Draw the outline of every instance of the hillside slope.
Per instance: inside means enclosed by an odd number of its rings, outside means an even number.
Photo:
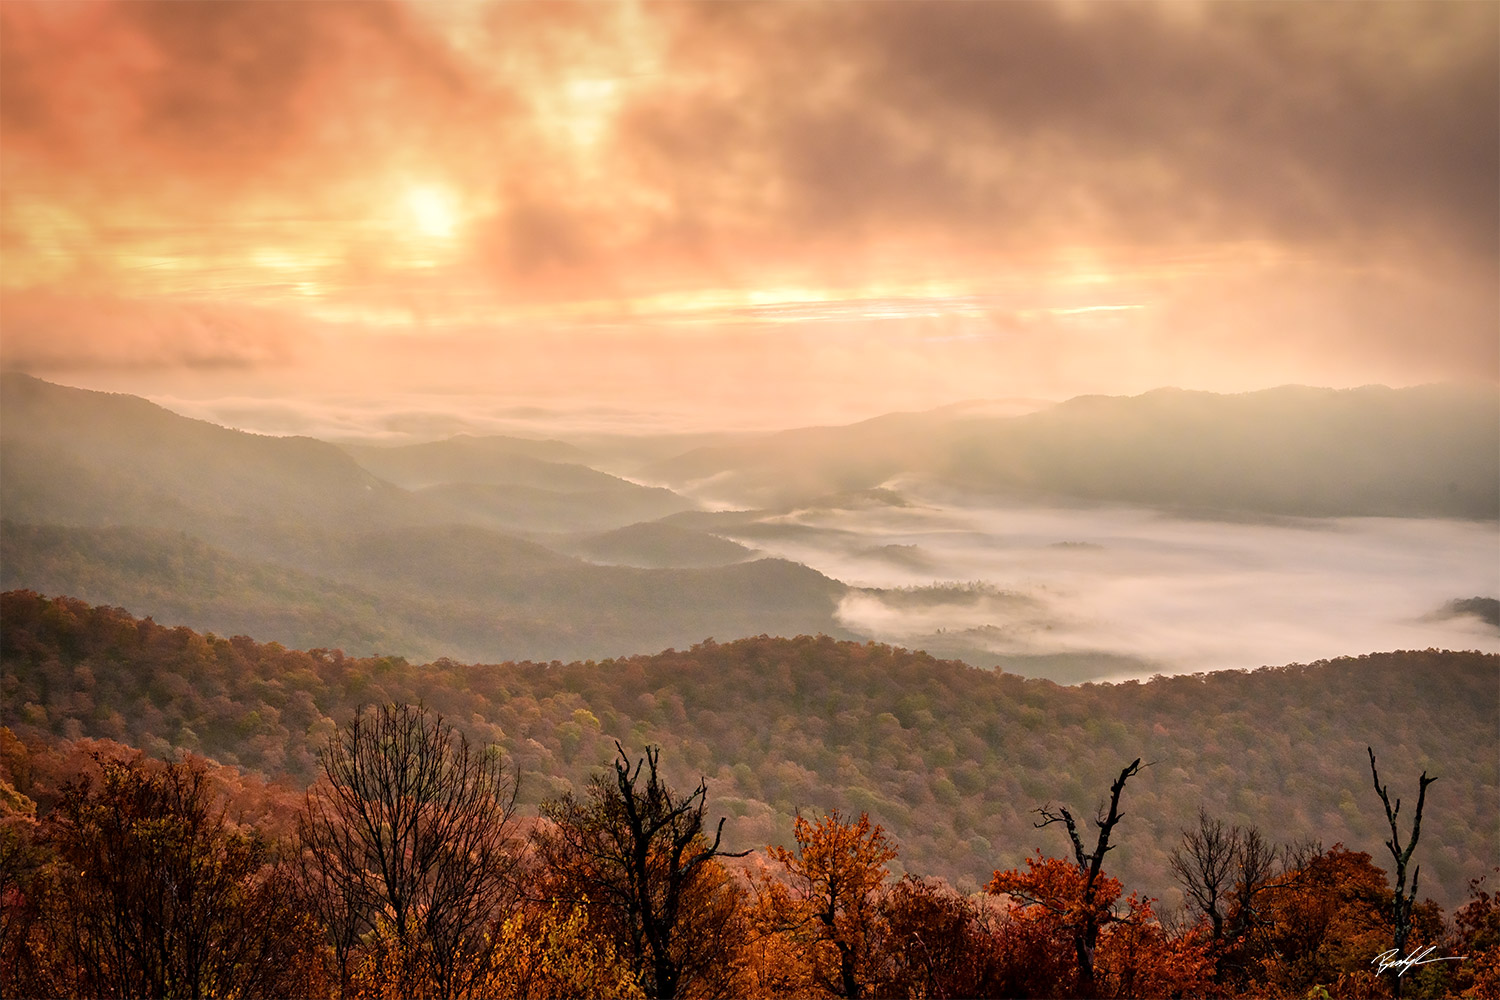
[[[736,849],[783,841],[796,810],[867,810],[900,841],[905,865],[973,887],[997,867],[1017,866],[1037,847],[1055,855],[1067,846],[1058,830],[1035,830],[1033,809],[1051,802],[1091,810],[1121,766],[1139,755],[1148,765],[1127,790],[1111,871],[1175,906],[1167,856],[1201,805],[1227,822],[1256,825],[1272,842],[1318,840],[1383,857],[1384,817],[1371,785],[1365,747],[1374,746],[1393,794],[1408,794],[1423,769],[1440,779],[1428,791],[1420,848],[1423,891],[1449,906],[1500,857],[1495,818],[1500,812],[1500,656],[1436,651],[1385,653],[1312,664],[1067,688],[884,646],[820,638],[752,639],[603,662],[414,665],[394,658],[359,659],[166,628],[111,609],[13,591],[0,598],[0,722],[24,735],[107,736],[167,753],[180,746],[304,783],[314,775],[314,754],[332,728],[362,703],[421,700],[453,719],[473,738],[498,743],[524,771],[522,798],[530,802],[576,788],[612,757],[615,738],[632,747],[658,743],[671,780],[683,787],[708,776],[711,811],[728,816],[725,841]]]
[[[888,415],[848,426],[799,429],[723,446],[698,449],[653,465],[647,473],[659,481],[748,505],[773,506],[832,492],[863,490],[903,478],[1032,501],[1063,499],[1151,505],[1187,512],[1303,516],[1419,516],[1488,519],[1500,518],[1500,391],[1492,386],[1435,385],[1400,389],[1371,386],[1346,391],[1292,386],[1234,395],[1162,389],[1133,397],[1080,397],[1039,412],[1015,417],[979,417],[945,411]]]

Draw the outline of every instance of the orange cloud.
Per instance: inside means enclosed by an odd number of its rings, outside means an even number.
[[[1021,346],[1016,317],[1118,302],[1149,306],[1114,328],[1120,358],[1105,368],[1194,384],[1269,358],[1267,380],[1326,380],[1344,364],[1351,379],[1405,370],[1495,377],[1500,151],[1500,13],[1488,4],[1146,4],[422,3],[312,2],[0,4],[0,278],[29,324],[6,331],[8,358],[49,309],[63,329],[83,329],[61,299],[168,301],[142,341],[178,358],[278,356],[226,321],[187,323],[181,316],[266,314],[420,329],[487,327],[501,341],[568,324],[697,324],[699,335],[726,337],[725,327],[845,323],[869,302],[931,300],[936,322],[976,323],[957,299],[979,297],[994,326],[952,334],[996,345],[995,365],[1026,365],[1039,381],[1087,368],[1069,337]],[[929,366],[893,349],[882,324],[927,322],[901,312],[861,315],[876,385]],[[84,352],[109,337],[78,334],[55,342]],[[971,383],[965,376],[934,375],[933,386]]]

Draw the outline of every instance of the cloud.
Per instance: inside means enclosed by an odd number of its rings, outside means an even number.
[[[262,310],[209,303],[151,303],[107,297],[77,297],[32,291],[0,294],[0,368],[38,373],[95,369],[177,367],[200,369],[255,368],[290,364],[302,355],[315,336],[303,321]]]
[[[389,143],[420,141],[432,126],[446,124],[443,98],[455,98],[464,81],[445,61],[445,52],[399,4],[370,0],[268,5],[250,0],[186,3],[138,2],[67,4],[6,4],[3,10],[5,68],[0,78],[7,146],[6,167],[35,185],[37,170],[60,169],[69,194],[92,193],[128,199],[306,195],[308,183],[334,178]],[[432,109],[421,117],[410,113],[422,105]]]
[[[931,338],[996,339],[996,369],[1140,371],[1143,381],[1216,385],[1213,366],[1266,362],[1267,382],[1344,382],[1325,373],[1347,364],[1355,381],[1421,367],[1425,378],[1496,372],[1500,124],[1500,11],[1488,4],[580,3],[436,4],[334,0],[294,4],[148,3],[0,4],[0,237],[8,288],[97,296],[215,300],[412,326],[515,321],[514,310],[612,303],[617,323],[659,324],[670,311],[651,297],[745,290],[751,302],[928,295],[996,293],[994,330],[922,317]],[[1012,317],[1102,302],[1146,304],[1097,363],[1062,355],[1077,339]],[[422,233],[407,209],[414,190],[437,192],[456,214],[441,236]],[[1058,388],[1006,384],[1000,391],[1054,394],[1110,388],[1061,379]],[[204,334],[186,332],[182,356],[203,356]],[[901,341],[867,323],[871,346]]]
[[[1076,239],[1080,228],[1100,240],[1243,239],[1268,236],[1301,241],[1423,227],[1485,254],[1495,252],[1497,94],[1496,11],[1487,5],[1303,5],[979,4],[782,5],[689,5],[671,50],[680,74],[703,83],[649,96],[637,109],[626,139],[666,174],[716,161],[731,172],[740,163],[775,178],[780,220],[796,228],[861,233],[895,223],[959,228],[972,238],[1002,245],[1038,238]]]

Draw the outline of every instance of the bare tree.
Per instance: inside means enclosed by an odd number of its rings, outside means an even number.
[[[1290,885],[1307,854],[1292,848],[1281,850],[1269,843],[1257,828],[1227,827],[1200,807],[1197,829],[1183,831],[1183,843],[1169,854],[1170,867],[1194,906],[1209,922],[1215,952],[1215,979],[1222,982],[1229,970],[1243,963],[1247,935],[1262,923],[1257,905],[1260,895]],[[1301,862],[1291,863],[1293,857],[1302,858]]]
[[[1240,832],[1237,826],[1226,829],[1221,820],[1210,817],[1205,809],[1200,806],[1197,829],[1183,831],[1183,844],[1172,850],[1169,860],[1172,872],[1196,907],[1210,921],[1212,940],[1219,942],[1225,937],[1226,899],[1233,890],[1232,876],[1240,853]]]
[[[1418,841],[1426,789],[1436,778],[1429,778],[1424,769],[1419,779],[1419,792],[1409,841],[1403,849],[1398,826],[1398,817],[1401,803],[1398,797],[1393,807],[1386,787],[1380,783],[1373,747],[1367,747],[1374,786],[1382,801],[1392,836],[1385,842],[1393,857],[1396,868],[1396,883],[1393,901],[1393,943],[1398,955],[1403,954],[1412,928],[1411,916],[1418,889],[1420,866],[1413,868],[1410,891],[1406,890],[1407,869]],[[1395,997],[1401,996],[1401,979],[1399,971],[1393,974]]]
[[[671,1000],[719,965],[728,935],[721,933],[738,901],[732,884],[715,862],[717,857],[741,857],[749,852],[729,854],[720,850],[724,819],[720,819],[711,842],[705,834],[706,784],[702,780],[691,794],[681,799],[662,781],[658,769],[659,747],[647,747],[644,759],[632,763],[619,742],[612,776],[599,776],[591,781],[585,802],[570,795],[542,804],[542,814],[552,825],[537,832],[534,843],[556,892],[573,902],[604,910],[649,997]]]
[[[1079,920],[1074,929],[1074,939],[1080,975],[1080,985],[1085,995],[1092,995],[1094,984],[1094,958],[1100,931],[1105,921],[1098,912],[1095,898],[1104,857],[1113,847],[1109,842],[1114,828],[1123,816],[1119,811],[1119,800],[1128,779],[1138,773],[1142,766],[1141,759],[1137,758],[1123,769],[1112,784],[1108,813],[1093,820],[1099,831],[1094,850],[1090,852],[1085,850],[1075,819],[1064,806],[1053,812],[1049,806],[1037,810],[1043,821],[1033,825],[1039,828],[1059,822],[1064,823],[1074,850],[1075,860],[1085,879]]]
[[[519,774],[509,774],[496,748],[475,748],[445,720],[421,706],[388,705],[367,713],[364,709],[332,736],[320,756],[325,779],[309,795],[299,821],[303,866],[330,932],[342,995],[348,989],[351,951],[365,932],[380,927],[393,938],[398,990],[405,996],[419,991],[444,1000],[467,995],[477,984],[494,941],[487,930],[514,899],[515,856],[512,818]]]

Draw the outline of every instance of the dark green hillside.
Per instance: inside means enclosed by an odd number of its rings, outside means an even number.
[[[226,634],[253,634],[300,648],[327,646],[362,652],[391,649],[418,658],[431,658],[462,647],[462,639],[431,634],[449,624],[438,601],[387,598],[310,573],[237,557],[185,534],[126,527],[93,529],[22,525],[0,521],[0,587],[28,586],[47,592],[69,592],[96,603],[126,606],[167,623],[184,623]]]
[[[0,603],[0,722],[23,735],[106,736],[165,752],[182,745],[255,769],[310,781],[314,749],[362,702],[426,700],[477,739],[499,742],[526,771],[522,797],[531,802],[580,785],[613,751],[612,741],[658,743],[674,784],[709,776],[711,807],[729,816],[725,840],[736,849],[781,841],[797,808],[867,810],[900,841],[905,867],[974,884],[1041,847],[1055,855],[1066,847],[1058,830],[1034,830],[1032,809],[1050,803],[1091,810],[1121,766],[1139,755],[1149,764],[1127,790],[1111,871],[1142,890],[1176,902],[1165,857],[1201,804],[1230,823],[1255,824],[1274,841],[1314,839],[1383,857],[1384,819],[1370,782],[1365,747],[1374,745],[1393,794],[1410,795],[1423,768],[1440,779],[1428,791],[1421,838],[1422,889],[1448,906],[1463,898],[1467,881],[1500,861],[1495,817],[1500,814],[1500,656],[1438,651],[1387,653],[1306,665],[1068,688],[884,646],[820,638],[752,639],[602,662],[463,665],[447,659],[422,666],[391,658],[358,659],[165,628],[111,609],[12,591]]]

